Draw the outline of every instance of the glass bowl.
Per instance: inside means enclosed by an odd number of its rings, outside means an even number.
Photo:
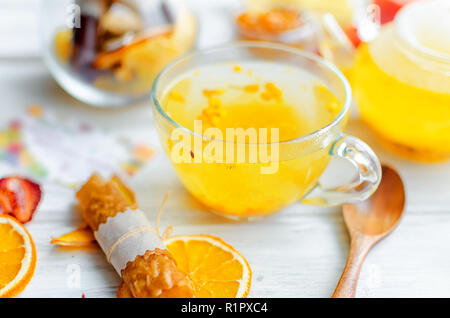
[[[62,88],[75,98],[87,104],[98,107],[118,107],[138,101],[149,96],[153,80],[165,65],[192,49],[197,35],[197,26],[196,17],[179,1],[109,0],[41,0],[41,42],[43,58],[52,75]]]

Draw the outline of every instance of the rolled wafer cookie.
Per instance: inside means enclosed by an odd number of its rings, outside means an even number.
[[[115,176],[108,181],[95,174],[77,192],[76,196],[84,219],[94,232],[97,240],[104,251],[108,259],[122,278],[123,281],[118,293],[118,297],[153,298],[159,298],[194,297],[193,284],[187,275],[178,270],[176,262],[167,250],[158,235],[153,229],[138,208],[133,192],[121,182],[119,178]],[[149,245],[147,249],[145,244]]]

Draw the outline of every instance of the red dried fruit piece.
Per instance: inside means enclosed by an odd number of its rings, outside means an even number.
[[[374,0],[373,3],[379,6],[381,13],[380,19],[381,24],[384,24],[389,22],[392,21],[395,17],[397,13],[401,8],[409,3],[418,0]]]
[[[359,37],[357,28],[353,26],[347,27],[344,31],[356,49],[356,47],[358,47],[361,42],[361,40]]]
[[[5,189],[0,189],[0,215],[6,215],[12,213],[14,205],[15,205],[15,198],[14,194],[10,191],[4,190]]]
[[[41,190],[39,185],[27,179],[16,176],[8,177],[0,179],[0,202],[4,214],[10,214],[22,223],[26,223],[30,221],[41,199]]]

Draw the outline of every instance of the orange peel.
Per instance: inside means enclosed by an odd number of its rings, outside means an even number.
[[[56,238],[52,238],[50,243],[60,246],[69,247],[84,247],[91,246],[95,245],[95,238],[92,231],[86,223],[77,229],[73,231]]]

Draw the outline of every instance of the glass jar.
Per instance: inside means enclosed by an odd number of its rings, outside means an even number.
[[[263,41],[275,42],[285,44],[313,52],[317,52],[318,48],[318,37],[319,33],[318,29],[319,25],[307,12],[300,11],[294,8],[280,7],[274,6],[261,10],[248,7],[244,10],[240,10],[236,15],[235,20],[238,33],[242,40]]]
[[[244,3],[253,8],[262,9],[272,6],[292,7],[297,9],[315,12],[320,14],[331,13],[343,28],[345,28],[351,25],[354,13],[355,7],[357,3],[366,0],[245,0]]]
[[[41,37],[43,58],[54,78],[67,92],[84,103],[100,107],[110,107],[121,106],[149,96],[153,80],[163,67],[176,58],[184,54],[193,47],[197,32],[196,18],[186,8],[181,0],[157,0],[153,1],[139,0],[43,0],[41,8]]]
[[[432,161],[450,159],[450,19],[450,2],[445,0],[434,0],[413,3],[403,8],[395,18],[394,22],[383,27],[378,37],[372,43],[361,45],[358,50],[352,76],[352,82],[355,96],[362,118],[373,130],[387,147],[408,158],[423,161]]]

